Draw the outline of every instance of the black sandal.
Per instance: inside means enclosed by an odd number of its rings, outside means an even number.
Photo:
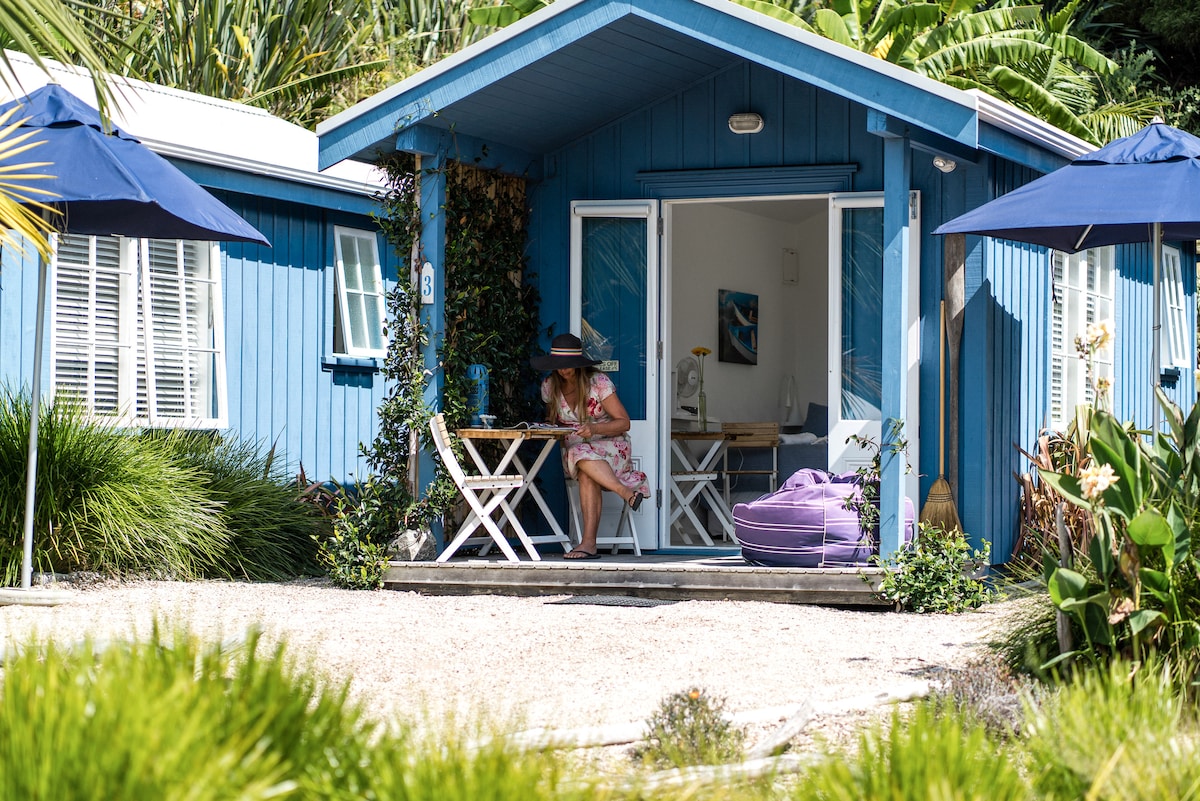
[[[636,492],[627,502],[630,509],[635,512],[639,509],[645,496],[643,496],[640,492]]]

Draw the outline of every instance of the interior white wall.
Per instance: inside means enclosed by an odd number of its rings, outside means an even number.
[[[801,418],[810,402],[825,403],[827,393],[828,249],[827,200],[823,197],[803,200],[706,203],[677,203],[672,205],[671,280],[671,337],[667,344],[672,365],[699,345],[714,351],[705,360],[705,388],[709,415],[724,421],[782,421],[785,410],[779,406],[781,382],[786,374],[796,376]],[[720,288],[756,294],[759,300],[758,365],[719,362],[718,355],[718,292]],[[800,262],[798,285],[783,285],[783,249],[796,249]]]

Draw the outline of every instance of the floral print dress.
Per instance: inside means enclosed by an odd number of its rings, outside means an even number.
[[[631,456],[631,442],[627,434],[612,436],[595,436],[586,440],[571,432],[563,440],[563,460],[565,472],[573,479],[578,477],[577,462],[595,460],[608,462],[620,482],[626,487],[636,490],[646,497],[650,494],[646,474],[634,469]],[[592,422],[604,423],[612,420],[603,407],[603,400],[615,393],[615,389],[611,380],[606,374],[597,372],[593,375],[586,402],[587,414]],[[577,426],[582,423],[560,394],[557,399],[559,420],[566,426]],[[550,403],[551,382],[548,377],[541,386],[541,397],[544,402]]]

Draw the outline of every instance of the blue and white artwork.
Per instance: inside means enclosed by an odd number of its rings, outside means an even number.
[[[757,295],[743,292],[721,289],[718,294],[718,356],[720,361],[753,365],[758,363],[757,343],[758,335],[758,318],[759,304]]]

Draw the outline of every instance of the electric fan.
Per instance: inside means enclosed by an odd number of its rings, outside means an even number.
[[[683,400],[695,396],[699,389],[699,362],[694,356],[686,356],[678,361],[675,368],[675,397],[676,417],[680,411],[692,416],[697,415],[697,408],[693,406],[683,406]]]

